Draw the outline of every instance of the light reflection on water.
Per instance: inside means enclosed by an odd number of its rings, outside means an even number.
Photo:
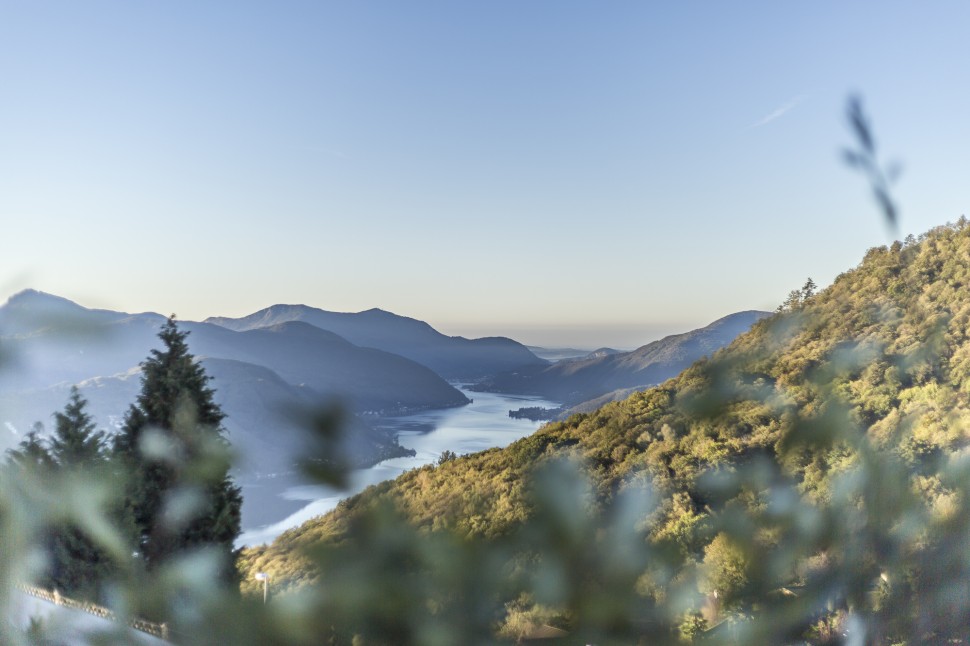
[[[536,397],[516,396],[472,392],[461,389],[474,402],[461,408],[430,411],[405,417],[384,419],[380,425],[398,429],[400,445],[416,450],[416,456],[390,459],[369,468],[352,472],[350,487],[345,492],[326,487],[305,485],[288,487],[281,495],[284,499],[307,502],[303,507],[283,520],[265,527],[245,530],[238,540],[238,545],[254,545],[270,541],[286,530],[333,509],[339,501],[363,490],[368,486],[396,477],[405,471],[436,462],[445,449],[461,455],[496,447],[503,447],[534,432],[542,423],[509,418],[507,411],[527,406],[556,407],[560,404]]]

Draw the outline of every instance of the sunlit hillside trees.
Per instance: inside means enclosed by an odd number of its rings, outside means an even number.
[[[970,610],[970,569],[968,562],[970,467],[965,457],[970,439],[970,228],[963,219],[911,240],[871,250],[858,268],[843,274],[821,294],[799,289],[799,303],[760,323],[725,350],[662,385],[591,413],[550,425],[513,445],[417,469],[344,502],[333,512],[282,535],[273,545],[246,550],[243,561],[247,572],[269,571],[280,589],[299,589],[348,576],[341,554],[360,539],[376,509],[389,510],[421,535],[449,535],[459,542],[505,549],[507,574],[554,571],[559,582],[542,598],[523,588],[506,596],[507,609],[521,608],[518,593],[561,612],[567,628],[588,638],[634,640],[659,633],[680,639],[679,624],[701,615],[710,626],[728,620],[749,639],[818,641],[826,630],[855,631],[878,644],[968,638],[968,628],[954,618]],[[587,534],[571,519],[545,542],[526,541],[545,511],[536,501],[536,468],[565,458],[576,464],[591,488],[581,504],[559,501],[598,529]],[[627,589],[611,587],[625,579],[601,561],[626,508],[647,505],[638,520],[626,526],[636,538],[624,563],[639,570]],[[634,616],[611,623],[595,612],[596,598],[569,595],[574,576],[579,587],[633,603]],[[361,628],[346,614],[350,634]],[[421,566],[401,576],[421,578]]]

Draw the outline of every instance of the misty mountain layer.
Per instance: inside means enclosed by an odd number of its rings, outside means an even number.
[[[473,380],[523,366],[545,366],[549,363],[539,358],[523,345],[506,337],[491,337],[476,339],[446,336],[433,328],[428,323],[375,308],[357,313],[345,313],[331,312],[303,305],[276,305],[242,318],[210,317],[205,322],[240,331],[272,327],[284,323],[300,321],[339,335],[359,346],[381,349],[409,358],[430,368],[446,379]]]
[[[705,327],[681,334],[672,335],[629,352],[618,352],[606,349],[594,352],[582,358],[563,360],[548,366],[532,365],[500,373],[473,386],[473,390],[513,394],[539,395],[549,399],[564,402],[567,408],[601,397],[615,391],[628,396],[631,389],[642,389],[659,383],[677,374],[697,360],[727,345],[768,313],[757,311],[743,311],[722,318]]]
[[[191,352],[204,363],[213,381],[218,403],[225,409],[231,442],[245,455],[257,455],[262,468],[279,468],[299,445],[303,422],[292,413],[336,400],[353,412],[375,415],[388,415],[465,405],[467,398],[427,367],[403,357],[371,348],[362,348],[332,333],[302,322],[280,323],[267,328],[238,332],[213,324],[185,322]],[[27,289],[0,306],[0,337],[4,370],[0,372],[0,415],[7,431],[0,431],[0,448],[10,447],[35,421],[48,422],[52,413],[64,406],[70,386],[78,383],[96,419],[103,425],[115,427],[140,388],[139,364],[158,343],[157,332],[165,317],[153,313],[135,314],[87,309],[65,299]],[[394,438],[367,431],[351,451],[362,464],[401,453]]]

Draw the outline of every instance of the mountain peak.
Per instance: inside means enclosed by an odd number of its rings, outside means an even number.
[[[25,289],[9,297],[6,303],[0,306],[0,335],[21,335],[32,334],[51,329],[63,329],[121,318],[128,315],[107,310],[89,309],[66,298],[33,289]]]
[[[41,295],[46,293],[30,288],[26,288],[9,297],[8,301],[27,297],[31,297],[35,295]]]
[[[83,309],[81,306],[68,299],[31,288],[28,288],[16,293],[9,297],[6,303],[7,306],[20,307],[31,307],[39,305],[52,305],[69,306],[75,308]]]

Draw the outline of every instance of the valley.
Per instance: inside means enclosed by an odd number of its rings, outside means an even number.
[[[573,619],[562,624],[625,642],[663,632],[673,640],[689,628],[697,638],[737,643],[722,627],[740,626],[744,643],[789,643],[789,635],[805,635],[808,643],[826,643],[826,626],[865,614],[875,643],[959,643],[966,634],[965,621],[942,610],[970,578],[965,559],[968,516],[962,494],[970,482],[968,405],[970,316],[970,225],[964,218],[905,241],[871,249],[859,265],[816,294],[812,281],[792,293],[777,313],[761,319],[721,350],[659,385],[550,425],[505,447],[407,471],[392,481],[371,487],[268,544],[244,551],[246,570],[270,572],[281,592],[352,579],[356,571],[343,560],[395,535],[401,553],[434,564],[393,571],[388,579],[446,576],[472,587],[490,571],[484,554],[511,570],[532,571],[531,586],[551,579],[572,592],[556,597]],[[529,598],[518,606],[509,601],[501,634],[524,634],[517,613],[556,618]],[[638,620],[596,617],[599,599],[588,590],[610,590],[612,602],[638,608]],[[667,595],[682,595],[694,605],[688,618],[667,606]],[[461,576],[448,567],[457,554],[466,554]],[[438,540],[434,557],[422,548]]]
[[[55,2],[4,2],[0,14],[0,210],[4,274],[0,283],[0,646],[125,646],[138,642],[176,646],[481,646],[541,643],[586,646],[970,646],[970,224],[968,208],[970,77],[965,54],[970,3],[314,2]]]
[[[429,411],[405,417],[385,419],[380,423],[396,436],[402,448],[414,451],[414,455],[388,459],[369,467],[352,471],[350,485],[345,491],[305,484],[293,473],[273,474],[250,483],[242,482],[244,500],[254,501],[258,496],[259,504],[250,503],[250,510],[243,517],[243,532],[239,540],[239,545],[254,545],[270,541],[286,530],[291,529],[314,517],[332,510],[340,501],[358,493],[367,487],[396,478],[406,471],[437,463],[446,452],[461,456],[493,448],[501,448],[535,431],[540,425],[534,421],[509,419],[507,412],[510,407],[525,405],[554,407],[556,403],[531,396],[520,397],[465,391],[473,402],[460,408]]]
[[[262,536],[274,536],[291,515],[293,524],[331,508],[302,488],[293,463],[312,443],[308,420],[335,405],[346,412],[338,458],[357,469],[356,489],[391,478],[403,469],[427,465],[446,450],[463,454],[506,444],[538,428],[538,421],[509,418],[509,411],[524,407],[561,410],[587,395],[605,392],[622,383],[644,387],[673,376],[685,365],[717,349],[756,320],[760,313],[739,313],[702,330],[659,341],[632,352],[551,350],[553,358],[579,352],[584,355],[554,362],[538,356],[514,340],[497,337],[470,339],[445,336],[424,322],[375,309],[354,314],[329,312],[308,306],[279,305],[240,319],[210,318],[203,322],[179,322],[189,334],[188,344],[212,380],[216,402],[226,413],[226,435],[237,455],[233,476],[244,489],[243,527]],[[37,423],[43,437],[54,413],[64,405],[73,384],[87,400],[94,419],[107,430],[118,429],[141,384],[140,362],[153,346],[155,334],[166,318],[154,313],[133,314],[86,308],[63,298],[29,289],[11,297],[0,309],[0,338],[7,361],[0,375],[0,415],[7,431],[0,433],[0,451],[14,447]],[[334,502],[341,497],[331,493],[317,497]]]

